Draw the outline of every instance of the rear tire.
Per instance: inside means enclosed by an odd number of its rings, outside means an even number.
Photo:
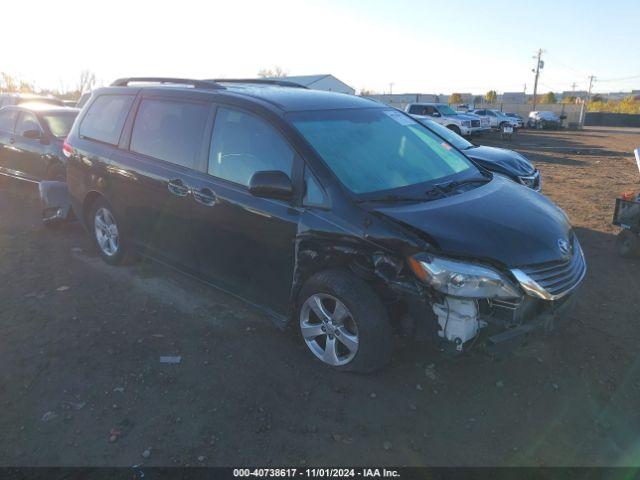
[[[112,208],[106,200],[102,198],[97,198],[91,206],[90,214],[88,218],[87,227],[92,236],[94,243],[97,248],[99,254],[106,263],[113,265],[117,265],[125,263],[131,258],[128,247],[128,243],[123,231],[122,224],[115,215]]]
[[[297,313],[302,338],[313,355],[326,365],[340,371],[371,372],[380,369],[390,361],[393,345],[393,330],[389,322],[385,308],[375,292],[362,280],[350,272],[336,269],[316,273],[305,284],[300,292]],[[333,349],[334,355],[326,352]]]
[[[640,256],[640,235],[625,229],[620,231],[616,238],[616,248],[619,255],[626,258],[630,258]]]

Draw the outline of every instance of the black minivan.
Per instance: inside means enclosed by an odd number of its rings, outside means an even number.
[[[275,81],[207,81],[155,78],[118,79],[111,87],[96,89],[74,124],[66,144],[69,190],[73,209],[93,237],[102,258],[113,265],[122,262],[135,251],[177,267],[259,307],[283,326],[292,320],[310,351],[325,364],[342,370],[373,371],[390,359],[395,331],[428,332],[458,353],[481,338],[496,342],[551,323],[568,305],[587,270],[582,250],[565,214],[543,195],[476,166],[463,153],[402,112],[357,96],[310,90]]]

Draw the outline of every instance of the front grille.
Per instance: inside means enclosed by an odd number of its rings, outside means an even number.
[[[550,294],[554,296],[560,296],[568,292],[577,286],[585,275],[586,270],[586,266],[580,245],[576,238],[574,237],[571,255],[569,259],[525,266],[518,269],[524,273]]]
[[[479,127],[480,125],[480,120],[472,120],[471,122],[471,126],[474,127]]]

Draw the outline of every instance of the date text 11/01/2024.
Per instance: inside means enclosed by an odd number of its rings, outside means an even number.
[[[360,469],[338,468],[308,468],[304,469],[288,468],[277,469],[277,468],[259,468],[255,469],[233,469],[233,477],[296,477],[321,478],[352,478],[356,477],[375,478],[392,478],[401,476],[397,470],[382,468],[364,468]]]

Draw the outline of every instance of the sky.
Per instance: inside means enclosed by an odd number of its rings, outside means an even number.
[[[587,90],[589,75],[596,75],[595,92],[640,90],[640,0],[533,1],[329,0],[300,0],[152,1],[34,0],[3,5],[3,19],[0,37],[0,71],[19,76],[41,88],[69,90],[76,87],[81,71],[88,68],[105,85],[117,78],[131,76],[167,76],[197,78],[229,77],[255,77],[260,69],[282,66],[290,75],[331,73],[359,91],[365,89],[381,93],[483,93],[492,89],[498,91],[533,91],[533,55],[542,47],[545,65],[540,77],[539,92],[571,90]]]

